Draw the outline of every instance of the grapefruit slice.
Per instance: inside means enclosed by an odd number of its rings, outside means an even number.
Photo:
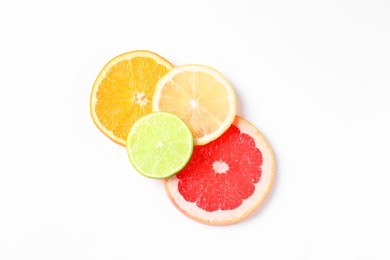
[[[136,50],[119,55],[107,63],[102,69],[94,83],[90,98],[90,110],[93,121],[100,131],[115,142],[125,146],[127,136],[132,125],[141,117],[153,111],[152,110],[151,100],[155,90],[155,85],[158,80],[174,66],[165,59],[157,54],[150,51],[142,50]]]
[[[153,111],[162,111],[174,113],[184,120],[191,130],[194,136],[194,145],[200,145],[206,144],[216,139],[229,128],[235,117],[236,113],[236,96],[233,88],[226,78],[218,71],[210,67],[202,65],[182,65],[174,68],[167,73],[157,82],[155,93],[152,100],[152,105]]]
[[[187,216],[202,223],[213,225],[224,225],[231,224],[241,221],[255,211],[262,203],[268,194],[272,185],[274,177],[274,157],[271,147],[257,128],[243,118],[236,116],[232,125],[217,139],[203,146],[195,146],[192,157],[184,169],[174,176],[164,180],[164,186],[169,198],[178,209]]]

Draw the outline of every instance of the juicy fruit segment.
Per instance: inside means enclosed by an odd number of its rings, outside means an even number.
[[[169,62],[160,56],[150,51],[134,51],[119,55],[106,64],[98,76],[93,87],[90,100],[90,109],[93,120],[97,127],[107,136],[114,141],[125,146],[127,136],[131,127],[136,120],[152,111],[152,97],[154,93],[156,82],[173,67]]]
[[[184,199],[190,202],[195,202],[198,207],[209,212],[219,210],[229,210],[234,209],[241,205],[244,199],[246,199],[254,193],[255,185],[259,181],[261,176],[262,154],[255,146],[253,139],[249,136],[245,134],[241,134],[238,128],[234,125],[229,128],[227,133],[216,140],[212,144],[195,148],[194,158],[186,169],[178,174],[179,184],[178,188]]]
[[[269,192],[274,178],[274,160],[272,150],[263,136],[254,126],[242,118],[237,116],[230,128],[219,138],[203,146],[195,146],[191,159],[183,170],[171,178],[164,180],[164,186],[169,197],[176,207],[187,216],[200,222],[213,225],[222,225],[235,223],[245,218],[258,208]]]
[[[234,119],[236,112],[236,100],[235,93],[232,87],[222,74],[212,68],[201,65],[182,65],[174,68],[160,79],[157,84],[155,94],[153,98],[153,111],[165,111],[173,113],[177,115],[187,123],[191,129],[194,136],[194,141],[195,145],[202,145],[208,143],[217,138],[230,126]]]
[[[189,128],[180,118],[173,114],[162,112],[155,112],[142,117],[135,122],[129,133],[126,146],[129,158],[135,169],[143,175],[150,178],[167,178],[180,171],[188,163],[193,151],[193,137]]]

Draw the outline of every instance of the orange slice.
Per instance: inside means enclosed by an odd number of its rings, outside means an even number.
[[[157,82],[155,93],[152,101],[153,111],[161,111],[174,113],[181,118],[190,128],[193,134],[195,145],[204,145],[214,140],[223,134],[230,126],[234,120],[236,113],[236,96],[233,88],[226,78],[219,72],[213,68],[201,65],[184,65],[173,68]]]
[[[139,50],[136,51],[128,52],[115,57],[104,66],[93,85],[90,101],[90,109],[92,118],[97,127],[108,137],[117,143],[122,145],[126,145],[127,136],[133,123],[143,116],[153,111],[151,102],[155,89],[155,84],[166,73],[173,68],[172,64],[157,54],[149,51]]]

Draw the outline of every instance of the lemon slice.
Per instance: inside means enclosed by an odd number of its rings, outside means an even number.
[[[189,64],[175,67],[168,72],[158,80],[155,89],[154,95],[152,99],[152,111],[158,111],[171,112],[183,119],[192,131],[195,145],[204,145],[216,139],[226,131],[234,121],[236,113],[236,99],[235,92],[229,81],[219,72],[213,68],[203,65]]]

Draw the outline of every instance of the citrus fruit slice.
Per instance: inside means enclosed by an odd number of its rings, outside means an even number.
[[[140,118],[133,125],[128,136],[126,146],[129,159],[137,171],[143,175],[150,178],[165,178],[169,177],[183,169],[188,162],[193,152],[193,137],[190,129],[179,117],[173,114],[164,112],[157,112],[148,114]]]
[[[235,117],[236,113],[236,96],[233,88],[221,73],[210,67],[199,65],[184,65],[173,68],[157,82],[155,93],[152,100],[153,111],[164,111],[173,113],[177,115],[185,121],[192,131],[195,145],[201,145],[206,144],[217,138],[225,131],[229,128]]]
[[[107,136],[114,141],[122,145],[126,145],[126,138],[133,123],[142,116],[152,112],[151,100],[155,89],[155,85],[158,80],[173,67],[169,62],[160,56],[152,52],[148,51],[139,50],[122,54],[114,58],[104,66],[94,83],[90,98],[90,109],[92,118],[97,127]]]
[[[251,124],[237,115],[232,125],[222,136],[206,145],[194,147],[193,155],[185,168],[174,176],[164,180],[164,187],[170,199],[177,208],[183,213],[194,220],[211,225],[223,225],[235,223],[245,218],[257,209],[269,193],[274,177],[274,158],[271,148],[261,133]]]

